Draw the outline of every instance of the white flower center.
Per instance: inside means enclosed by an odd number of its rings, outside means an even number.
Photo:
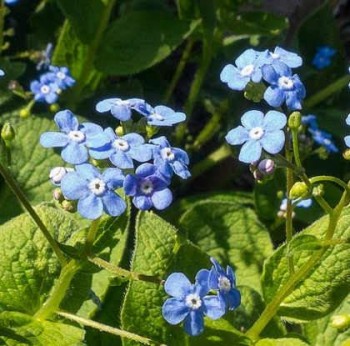
[[[106,185],[104,181],[98,178],[95,178],[90,182],[88,186],[91,191],[92,192],[96,195],[99,196],[103,194],[106,190]]]
[[[200,308],[202,304],[202,302],[200,298],[197,294],[190,294],[186,296],[185,300],[185,304],[189,307],[194,310],[196,310]]]
[[[153,120],[163,121],[164,119],[165,118],[161,115],[157,113],[154,113],[150,115],[150,118]]]
[[[292,89],[294,86],[294,82],[289,77],[283,76],[278,79],[278,84],[280,88],[288,90]]]
[[[48,94],[50,91],[50,87],[46,85],[43,85],[40,89],[41,93],[44,94]]]
[[[245,76],[243,77],[249,76],[253,73],[254,69],[254,65],[252,64],[250,64],[246,66],[240,71],[241,76]]]
[[[141,192],[145,194],[146,195],[151,194],[153,190],[153,185],[151,181],[149,180],[145,180],[141,183],[140,188]]]
[[[60,71],[56,73],[56,75],[58,79],[63,80],[66,78],[66,74]]]
[[[272,53],[271,51],[270,55],[273,59],[277,59],[281,56],[280,55],[276,53]]]
[[[127,151],[129,148],[130,147],[128,142],[125,140],[118,138],[120,139],[116,139],[113,143],[113,147],[118,150],[125,151]]]
[[[249,132],[249,137],[252,139],[258,140],[262,138],[264,134],[264,132],[263,128],[259,127],[254,127],[256,128],[252,128]]]
[[[220,276],[219,279],[218,285],[219,289],[225,291],[225,292],[230,291],[230,290],[232,287],[230,280],[226,277],[224,276]]]
[[[167,147],[162,149],[161,150],[161,156],[164,160],[171,161],[175,159],[175,155],[174,154],[171,150],[171,148]]]
[[[79,131],[70,131],[68,134],[68,138],[73,141],[76,142],[80,143],[84,141],[85,139],[85,134],[83,132]]]

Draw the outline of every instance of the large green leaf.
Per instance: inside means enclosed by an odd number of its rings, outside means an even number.
[[[16,312],[4,312],[0,314],[0,345],[17,346],[27,345],[38,346],[43,346],[47,345],[54,346],[77,346],[84,345],[83,340],[85,333],[83,329],[67,324],[57,322],[45,321],[38,321],[31,318],[30,316]]]
[[[57,259],[45,237],[27,214],[23,214],[0,226],[0,310],[13,310],[23,312],[32,315],[39,309],[51,290],[54,280],[59,276],[60,266]],[[72,233],[78,230],[79,226],[71,215],[67,213],[48,206],[43,205],[36,209],[43,222],[54,237],[60,242],[67,242]]]
[[[343,300],[349,292],[350,278],[350,267],[349,244],[344,243],[330,246],[323,254],[316,263],[299,282],[291,293],[283,300],[278,313],[285,318],[293,320],[307,321],[325,316],[336,308]],[[322,239],[328,227],[328,217],[323,217],[301,232],[291,241],[289,257],[292,254],[295,270],[296,271],[309,261],[311,256],[317,252],[319,248],[319,243],[312,241],[312,236]],[[262,282],[265,300],[269,302],[275,297],[279,289],[285,284],[289,277],[288,261],[286,245],[282,245],[265,264]],[[342,213],[336,227],[334,238],[339,239],[348,239],[350,236],[350,208],[346,208]],[[298,239],[303,237],[307,240],[307,244],[300,245],[305,242]]]
[[[339,307],[331,314],[321,319],[316,320],[309,323],[305,325],[304,329],[305,333],[309,340],[312,346],[316,346],[320,345],[325,346],[343,346],[343,342],[350,339],[350,329],[340,331],[331,325],[332,316],[345,314],[350,315],[350,295],[348,295]]]
[[[16,136],[11,145],[11,163],[10,168],[11,172],[32,204],[35,204],[52,199],[52,192],[53,188],[48,177],[51,168],[62,165],[62,159],[50,149],[46,149],[41,146],[39,142],[40,133],[54,129],[55,125],[53,121],[46,118],[32,117],[21,121],[15,126]],[[7,187],[3,186],[0,190],[0,222],[19,214],[21,211],[15,198],[12,193]]]
[[[216,258],[223,263],[229,261],[231,265],[235,268],[238,285],[244,285],[252,287],[259,292],[261,291],[260,281],[260,277],[264,260],[272,254],[272,246],[268,232],[265,228],[259,221],[254,211],[246,204],[242,204],[239,198],[209,198],[194,204],[185,212],[180,220],[179,228],[191,241],[199,246],[203,251]]]
[[[136,73],[146,69],[158,63],[164,59],[191,33],[196,24],[191,25],[187,22],[181,21],[169,13],[164,11],[136,11],[125,15],[111,24],[110,25],[101,41],[101,45],[97,53],[95,64],[96,68],[100,71],[108,74],[125,75]]]
[[[95,36],[99,26],[103,12],[104,6],[101,0],[57,0],[59,5],[63,12],[70,22],[75,31],[77,36],[81,42],[88,43],[92,41]]]
[[[132,263],[131,270],[146,275],[155,275],[164,279],[172,272],[183,272],[193,281],[195,275],[198,270],[204,268],[210,268],[210,263],[207,256],[191,243],[179,236],[178,231],[172,226],[154,214],[147,212],[139,215],[136,227],[136,243]],[[161,309],[166,297],[162,285],[143,281],[131,281],[126,294],[122,310],[122,328],[163,343],[174,345],[184,345],[187,339],[181,326],[172,326],[166,323],[162,317]],[[227,321],[221,321],[213,322],[206,320],[205,324],[217,334],[221,334],[214,344],[219,345],[218,340],[224,340],[227,345],[234,340],[236,345],[244,344],[246,339]],[[209,330],[201,336],[202,343],[211,345],[211,336]],[[124,339],[123,345],[135,345],[130,340]]]
[[[262,339],[258,341],[255,345],[258,346],[308,346],[309,344],[298,338],[286,337],[287,338],[275,339]]]

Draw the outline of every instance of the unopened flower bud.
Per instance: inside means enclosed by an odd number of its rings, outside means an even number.
[[[331,326],[339,330],[343,330],[349,328],[350,326],[350,315],[348,314],[344,314],[340,315],[333,315],[331,318]]]
[[[289,198],[293,200],[296,199],[302,198],[302,199],[308,196],[309,194],[309,190],[307,186],[304,182],[296,182],[292,187],[289,193]]]
[[[15,133],[14,129],[10,123],[8,122],[6,122],[3,126],[1,130],[1,138],[6,141],[10,141],[14,139],[15,137]]]
[[[115,130],[116,135],[119,136],[119,137],[124,135],[124,130],[122,126],[118,126]]]
[[[252,172],[252,173],[255,180],[259,182],[263,182],[262,181],[264,177],[264,175],[257,169]]]
[[[31,115],[30,111],[26,108],[24,108],[20,110],[19,113],[20,118],[24,119],[29,117]]]
[[[71,212],[75,212],[76,210],[76,203],[74,201],[64,200],[63,200],[61,204],[62,208],[66,211]]]
[[[50,172],[49,177],[51,181],[54,185],[60,185],[62,178],[67,174],[65,173],[69,172],[74,170],[72,168],[58,167],[54,167]]]
[[[64,197],[62,192],[60,188],[55,188],[53,191],[53,198],[58,201],[61,202],[64,200]]]
[[[265,159],[261,161],[260,162],[258,165],[258,169],[264,176],[266,175],[270,175],[274,173],[275,169],[275,163],[273,160],[269,159]]]
[[[343,153],[343,158],[346,160],[350,160],[350,149],[346,149]]]
[[[54,113],[58,112],[60,110],[60,106],[56,103],[50,105],[49,110]]]
[[[299,129],[299,128],[301,124],[301,113],[296,111],[290,114],[288,121],[288,125],[290,129]]]

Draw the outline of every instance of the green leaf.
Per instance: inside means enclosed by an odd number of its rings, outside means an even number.
[[[84,345],[83,340],[85,333],[83,329],[70,325],[58,322],[44,321],[39,321],[32,319],[27,315],[15,312],[4,312],[0,314],[0,344],[4,343],[5,345],[12,346],[30,345],[35,346],[42,346],[46,345],[55,346],[77,346]]]
[[[62,11],[67,18],[70,22],[77,36],[81,42],[86,43],[91,42],[94,38],[98,29],[101,19],[103,13],[104,5],[100,0],[57,0],[60,7]]]
[[[285,337],[287,338],[275,339],[262,339],[258,341],[255,345],[256,346],[308,346],[309,344],[300,339],[294,338],[289,338]]]
[[[193,31],[198,22],[193,22],[190,26],[188,22],[181,21],[172,15],[164,11],[137,11],[128,14],[113,22],[107,30],[101,42],[102,43],[97,53],[95,64],[96,68],[100,71],[108,74],[127,75],[139,72],[148,68],[158,63],[168,57],[173,50]]]
[[[39,309],[47,297],[52,287],[55,278],[57,278],[60,270],[60,265],[49,244],[32,220],[27,214],[23,214],[0,226],[0,310],[14,310],[26,313],[32,315]],[[66,242],[74,231],[79,230],[79,226],[70,214],[51,207],[42,205],[36,209],[42,220],[55,239],[61,242]]]
[[[136,227],[136,244],[132,262],[131,271],[148,275],[155,275],[165,279],[173,271],[184,272],[193,283],[197,270],[204,268],[210,268],[210,263],[207,256],[196,247],[185,239],[178,236],[178,231],[172,226],[153,213],[148,212],[139,214]],[[186,336],[182,326],[172,326],[166,323],[161,314],[161,308],[166,298],[166,295],[162,286],[154,283],[141,281],[131,281],[125,297],[121,315],[123,329],[145,336],[163,343],[181,346],[185,344]],[[230,324],[223,337],[231,340],[246,339],[241,336],[237,337],[238,331]],[[216,327],[206,319],[205,324],[214,329],[222,329],[222,323],[227,325],[228,322],[217,322]],[[209,332],[201,337],[208,343],[210,339]],[[123,345],[134,345],[136,344],[124,338]]]
[[[335,309],[347,295],[350,282],[350,267],[349,244],[337,244],[329,247],[325,251],[316,264],[307,274],[295,287],[293,291],[283,300],[279,310],[279,315],[286,319],[294,321],[306,321],[323,317]],[[321,244],[316,242],[314,237],[322,240],[328,227],[328,215],[317,221],[293,238],[290,244],[290,249],[295,249],[289,251],[289,256],[293,256],[294,267],[296,271],[309,261],[311,256],[316,253],[316,248]],[[265,301],[270,302],[276,295],[278,290],[285,284],[289,277],[288,261],[287,256],[287,249],[286,245],[282,245],[265,263],[262,282]],[[343,211],[337,224],[334,236],[335,239],[346,239],[350,237],[350,208],[343,209]],[[306,243],[303,247],[301,245],[306,239]]]
[[[238,284],[253,287],[259,292],[261,291],[260,278],[263,261],[272,254],[272,246],[268,232],[260,222],[252,209],[241,203],[239,198],[233,198],[230,200],[208,199],[195,203],[185,212],[180,220],[179,228],[190,240],[201,248],[205,252],[214,257],[223,264],[228,260],[235,270]]]
[[[11,172],[32,204],[35,204],[52,199],[52,191],[53,189],[48,177],[51,169],[56,166],[62,165],[62,159],[51,149],[46,149],[41,146],[39,142],[40,133],[55,129],[55,125],[53,121],[47,118],[31,117],[22,121],[15,126],[16,136],[11,145],[11,164],[10,168]],[[21,210],[16,199],[7,187],[3,186],[0,190],[0,222],[6,220],[19,214]]]
[[[345,341],[350,339],[350,328],[344,331],[340,331],[331,325],[331,320],[332,316],[346,314],[350,314],[350,294],[344,300],[340,306],[331,314],[323,318],[306,324],[304,328],[304,331],[312,346],[316,346],[320,345],[325,346],[343,346]]]

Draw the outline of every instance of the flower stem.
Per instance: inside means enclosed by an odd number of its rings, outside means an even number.
[[[332,176],[328,176],[322,175],[323,176],[318,176],[311,178],[310,177],[310,182],[313,184],[317,182],[327,181],[332,182],[337,185],[341,187],[343,189],[348,192],[350,192],[349,186],[343,181],[340,179]]]
[[[106,270],[119,277],[124,278],[128,280],[144,281],[154,283],[160,285],[163,281],[163,280],[156,276],[151,276],[137,273],[133,272],[127,270],[116,266],[98,257],[89,257],[88,260],[98,266]]]
[[[87,319],[68,313],[62,311],[58,311],[57,314],[60,316],[80,324],[86,326],[115,335],[132,340],[145,345],[160,345],[160,344],[148,338],[140,336],[136,334],[116,328]]]
[[[99,228],[98,227],[100,222],[100,218],[97,219],[92,221],[87,235],[85,245],[85,249],[84,251],[87,256],[89,256],[92,252],[92,248]]]
[[[349,82],[350,81],[350,77],[349,75],[345,75],[323,89],[305,101],[304,107],[307,108],[311,108],[325,100],[330,96],[346,86]]]
[[[47,300],[34,316],[35,319],[44,320],[48,318],[58,310],[61,303],[65,296],[71,282],[71,281],[79,269],[80,265],[76,260],[72,260],[62,268],[60,275],[53,288],[50,296]]]
[[[67,262],[63,252],[62,252],[57,243],[50,233],[47,228],[42,221],[39,216],[31,205],[27,198],[20,187],[16,181],[12,176],[6,167],[0,163],[0,175],[2,175],[6,183],[12,191],[19,201],[27,211],[35,223],[41,231],[51,246],[57,257],[61,265],[64,266]]]
[[[292,293],[297,284],[309,275],[310,270],[317,264],[329,247],[324,247],[313,254],[303,265],[288,278],[286,282],[274,297],[272,301],[267,306],[259,318],[247,332],[247,336],[254,340],[258,339],[260,334],[268,323],[274,317],[278,310],[280,305],[285,298]],[[341,211],[345,204],[345,199],[349,197],[343,197],[342,200],[329,216],[329,222],[324,240],[327,241],[331,240],[334,234],[336,226],[340,216]]]
[[[194,41],[190,38],[187,42],[175,72],[171,81],[163,97],[163,102],[164,104],[168,103],[169,100],[183,72],[185,66],[190,56]]]

